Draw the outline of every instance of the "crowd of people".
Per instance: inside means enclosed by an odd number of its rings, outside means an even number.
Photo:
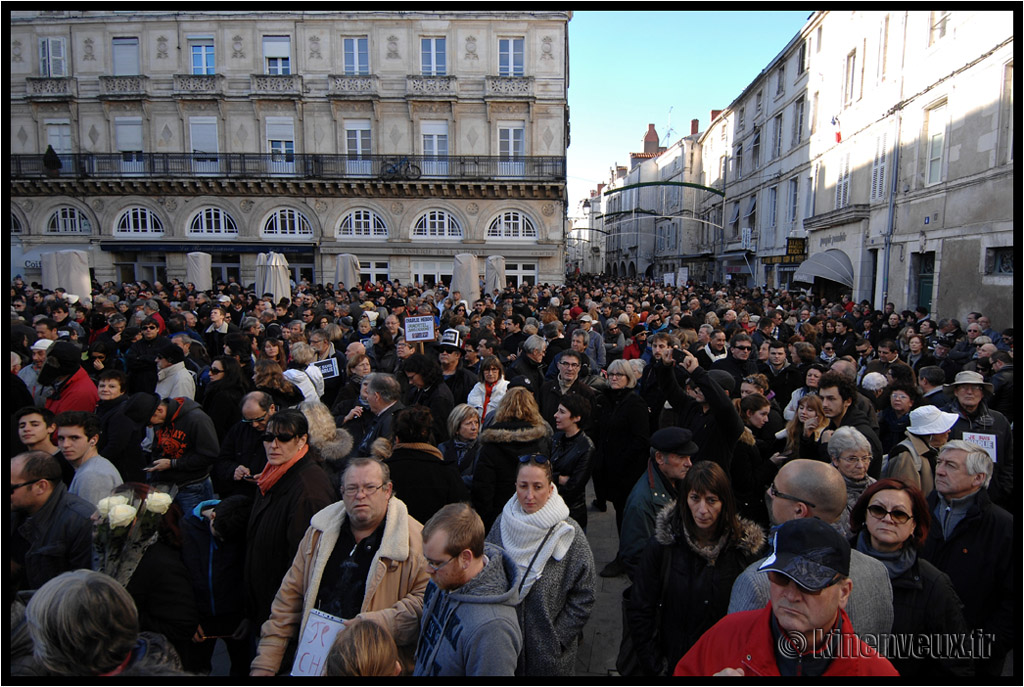
[[[424,288],[388,282],[356,286],[295,284],[289,297],[276,300],[231,282],[205,292],[181,281],[94,284],[93,293],[75,295],[15,279],[11,288],[11,423],[18,442],[11,458],[12,673],[21,675],[208,674],[216,641],[226,645],[232,675],[574,675],[582,632],[595,606],[596,577],[628,576],[617,670],[621,675],[999,675],[1017,634],[1010,607],[1014,493],[1013,328],[997,332],[983,313],[938,319],[921,306],[910,312],[774,289],[576,277],[559,286],[526,284],[472,299],[441,285]],[[606,511],[613,508],[619,553],[598,566],[587,538],[588,511]],[[409,316],[433,323],[427,339],[404,330]],[[955,633],[971,641],[928,644],[941,633]]]

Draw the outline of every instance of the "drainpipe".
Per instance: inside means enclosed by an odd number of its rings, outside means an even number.
[[[882,287],[881,291],[882,299],[878,306],[878,310],[884,310],[885,305],[889,300],[889,270],[892,245],[892,238],[895,227],[895,212],[896,196],[898,192],[900,166],[902,111],[904,105],[903,96],[904,81],[902,76],[906,60],[907,32],[908,13],[905,11],[903,23],[903,35],[900,72],[901,76],[900,87],[900,95],[901,99],[893,109],[896,115],[896,134],[894,144],[892,183],[890,189],[887,223],[884,239]]]

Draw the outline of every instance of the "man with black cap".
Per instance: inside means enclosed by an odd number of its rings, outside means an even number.
[[[507,368],[506,375],[510,380],[518,376],[522,376],[530,380],[532,390],[539,404],[539,391],[545,380],[545,367],[543,363],[548,344],[541,335],[530,335],[522,345],[522,354]]]
[[[37,378],[38,383],[43,386],[51,386],[54,390],[45,402],[45,407],[55,414],[67,411],[78,411],[93,412],[99,400],[97,389],[82,365],[82,353],[78,346],[68,341],[57,341],[51,345],[47,351],[45,360]]]
[[[773,552],[757,569],[768,575],[771,603],[763,608],[728,615],[708,630],[677,664],[674,676],[899,676],[891,663],[857,637],[845,611],[853,586],[850,576],[851,545],[834,529],[816,517],[789,521],[779,526],[772,535]]]
[[[439,347],[438,358],[444,381],[451,392],[456,405],[466,402],[470,392],[478,381],[478,377],[462,365],[464,346],[461,334],[457,329],[446,329],[442,334]]]
[[[185,365],[185,354],[183,349],[174,343],[169,343],[158,351],[156,357],[157,377],[156,394],[163,398],[185,397],[194,400],[196,388],[195,379]]]
[[[677,427],[666,427],[655,432],[650,438],[650,455],[646,473],[639,478],[628,496],[624,510],[617,557],[599,573],[604,577],[613,577],[625,572],[632,578],[634,569],[638,564],[647,542],[654,533],[656,516],[663,507],[677,498],[677,485],[684,479],[692,464],[691,457],[698,453],[699,449],[690,430]]]

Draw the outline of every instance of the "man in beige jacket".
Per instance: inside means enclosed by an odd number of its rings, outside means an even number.
[[[375,459],[360,458],[350,461],[343,475],[343,502],[328,506],[315,515],[273,602],[270,618],[263,624],[257,655],[251,665],[251,675],[270,676],[292,669],[289,642],[302,638],[312,610],[316,609],[318,618],[326,617],[337,626],[356,617],[377,622],[389,629],[407,665],[417,644],[424,594],[429,578],[422,551],[422,525],[409,515],[404,503],[392,495],[393,490],[387,466]]]

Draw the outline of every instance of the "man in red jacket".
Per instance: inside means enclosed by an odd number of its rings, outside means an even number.
[[[730,614],[708,630],[677,664],[674,674],[678,676],[876,676],[898,676],[890,662],[857,637],[844,610],[853,585],[849,577],[850,545],[836,530],[816,517],[783,522],[773,534],[773,552],[758,569],[769,574],[771,603],[763,609]]]
[[[89,377],[82,365],[81,348],[68,341],[57,341],[49,347],[46,359],[38,376],[38,383],[53,386],[55,392],[45,401],[45,407],[55,414],[67,411],[77,411],[94,412],[99,399],[96,386]]]

